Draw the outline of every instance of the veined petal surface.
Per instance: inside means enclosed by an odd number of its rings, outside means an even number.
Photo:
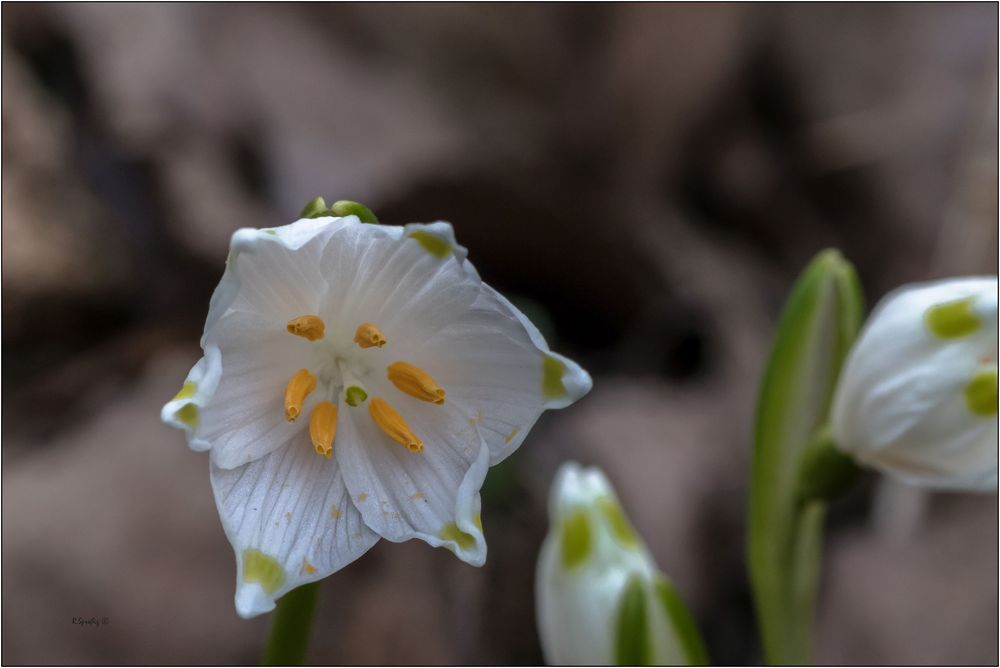
[[[236,608],[242,617],[252,617],[273,609],[277,598],[299,585],[326,577],[360,557],[379,539],[366,525],[350,500],[337,460],[316,456],[307,437],[300,435],[280,448],[249,464],[233,469],[211,466],[212,485],[223,526],[236,554],[237,566]]]

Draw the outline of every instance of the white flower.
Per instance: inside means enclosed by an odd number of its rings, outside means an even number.
[[[849,354],[834,397],[831,426],[835,443],[859,461],[913,484],[943,489],[996,491],[998,458],[997,331],[997,278],[991,277],[952,279],[901,287],[883,299],[873,312]]]
[[[536,616],[545,659],[549,665],[695,664],[706,660],[691,619],[669,581],[663,575],[624,514],[609,481],[598,468],[585,469],[573,462],[562,465],[553,482],[549,500],[550,530],[542,546],[536,573]]]
[[[507,300],[481,281],[446,222],[395,227],[361,223],[356,216],[303,219],[282,228],[236,231],[223,277],[212,298],[202,341],[204,357],[194,366],[177,396],[163,407],[162,420],[185,431],[191,448],[210,451],[212,485],[223,527],[237,554],[236,609],[246,618],[274,609],[275,599],[297,586],[327,576],[358,558],[381,537],[397,542],[415,538],[453,550],[463,561],[481,566],[487,554],[480,519],[480,488],[488,469],[515,451],[544,409],[566,407],[591,389],[590,376],[573,362],[549,350],[538,330]]]

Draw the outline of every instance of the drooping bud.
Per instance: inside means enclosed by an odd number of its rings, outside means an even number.
[[[991,277],[951,279],[901,287],[886,297],[877,305],[849,354],[833,402],[831,428],[836,445],[860,462],[910,483],[934,488],[975,491],[996,491],[998,458],[997,375],[997,278]]]

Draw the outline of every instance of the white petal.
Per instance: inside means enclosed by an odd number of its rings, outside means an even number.
[[[202,421],[201,410],[214,394],[219,383],[222,372],[220,351],[217,346],[210,345],[205,348],[205,354],[190,371],[181,389],[173,399],[165,404],[161,412],[161,419],[167,424],[185,431],[189,447],[197,451],[210,449],[210,443],[198,435]]]
[[[531,321],[502,295],[489,286],[483,283],[483,289],[475,308],[493,313],[495,318],[501,318],[505,322],[512,318],[516,319],[537,349],[545,355],[559,362],[563,367],[555,378],[543,378],[543,383],[547,380],[557,380],[563,391],[555,393],[543,393],[546,409],[563,408],[573,403],[589,392],[592,387],[592,381],[588,373],[573,361],[550,350],[541,334]]]
[[[438,221],[428,224],[415,223],[404,226],[404,237],[412,237],[414,233],[430,235],[439,239],[450,247],[450,252],[467,273],[478,279],[478,273],[468,260],[468,250],[458,243],[451,224],[443,221]]]
[[[944,400],[930,406],[915,419],[907,421],[907,429],[876,451],[860,451],[857,456],[860,461],[890,473],[905,482],[930,488],[975,491],[995,491],[997,487],[997,444],[998,432],[996,419],[975,417],[970,423],[970,415],[959,387]]]
[[[384,538],[396,542],[418,538],[434,546],[445,546],[452,550],[465,562],[481,566],[486,557],[486,545],[481,526],[479,492],[489,466],[489,452],[475,426],[465,423],[463,431],[453,432],[443,414],[450,409],[406,398],[391,402],[425,444],[422,452],[411,452],[390,439],[373,422],[365,404],[357,408],[346,408],[337,435],[335,455],[343,468],[345,481],[366,524]],[[439,415],[428,414],[428,409],[435,411]]]
[[[306,435],[283,448],[240,468],[226,469],[211,465],[212,485],[223,526],[236,554],[237,574],[236,607],[242,617],[252,617],[273,609],[275,600],[297,586],[323,578],[351,563],[374,545],[378,538],[365,524],[351,502],[335,459],[327,459],[315,453]]]
[[[284,322],[299,315],[314,314],[325,287],[320,259],[327,242],[334,233],[347,226],[361,225],[355,216],[341,218],[302,219],[286,226],[261,230],[246,228],[238,230],[233,234],[224,274],[211,299],[203,340],[207,339],[216,322],[231,309],[250,311],[268,319]]]
[[[592,385],[589,375],[576,363],[551,351],[535,327],[520,312],[489,286],[483,284],[475,302],[456,319],[438,331],[422,345],[401,348],[401,358],[427,371],[447,392],[447,402],[458,409],[463,421],[471,420],[477,423],[491,453],[491,465],[502,461],[518,448],[542,412],[547,409],[565,407],[585,394]]]
[[[289,379],[301,368],[311,368],[315,346],[306,339],[289,334],[284,327],[286,323],[264,320],[256,314],[232,310],[214,325],[205,344],[220,350],[222,374],[215,393],[203,404],[197,437],[211,445],[213,463],[225,469],[248,463],[274,450],[305,429],[307,424],[301,419],[291,423],[284,416],[284,392]],[[314,393],[307,397],[303,414],[320,398]]]
[[[443,231],[432,234],[431,225],[405,228],[375,225],[352,225],[344,228],[334,235],[322,258],[328,293],[319,314],[328,324],[328,338],[350,347],[356,327],[365,322],[376,323],[393,347],[403,341],[414,342],[424,341],[445,324],[459,317],[475,299],[479,291],[478,277],[468,272]],[[413,234],[421,232],[440,241],[450,249],[442,255],[429,252]],[[373,349],[366,354],[373,359],[383,351]]]

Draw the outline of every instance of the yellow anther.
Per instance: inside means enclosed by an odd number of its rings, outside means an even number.
[[[325,326],[323,321],[320,317],[313,315],[305,315],[292,319],[287,324],[287,331],[293,334],[307,339],[313,341],[323,338],[325,331]]]
[[[315,375],[303,368],[296,372],[289,381],[286,387],[284,400],[285,416],[288,421],[293,421],[300,415],[303,402],[308,394],[316,388],[317,380]]]
[[[336,435],[337,407],[329,401],[323,401],[312,410],[309,423],[309,432],[312,443],[317,453],[329,459],[332,455],[332,446]]]
[[[387,377],[399,390],[415,398],[440,405],[444,404],[446,393],[429,374],[414,365],[401,361],[396,361],[387,367]]]
[[[354,340],[361,348],[382,347],[386,344],[387,340],[383,333],[373,323],[363,323],[357,329],[355,335]]]
[[[386,435],[413,452],[419,452],[423,450],[423,441],[417,437],[399,413],[380,397],[374,397],[369,402],[369,412],[373,420]]]

